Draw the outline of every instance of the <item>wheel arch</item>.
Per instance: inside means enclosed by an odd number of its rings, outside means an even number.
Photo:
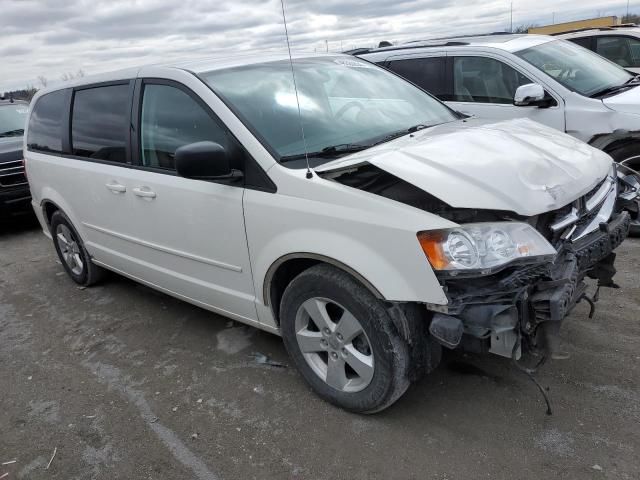
[[[282,256],[272,263],[265,276],[263,284],[263,294],[264,304],[270,308],[274,319],[278,326],[280,322],[278,305],[279,306],[284,291],[289,283],[298,275],[303,271],[315,265],[323,263],[330,265],[341,270],[350,275],[363,285],[367,289],[378,299],[385,300],[385,298],[377,288],[361,274],[351,267],[335,259],[324,255],[307,252],[300,252],[296,253],[290,253]]]
[[[589,139],[588,144],[605,152],[609,153],[619,148],[625,147],[630,145],[637,144],[640,151],[640,131],[628,131],[616,131],[612,133],[596,135]]]

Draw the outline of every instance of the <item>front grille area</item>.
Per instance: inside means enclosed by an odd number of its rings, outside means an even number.
[[[537,223],[537,228],[557,249],[563,241],[563,235],[574,238],[578,238],[598,227],[592,224],[597,221],[598,216],[606,216],[600,221],[607,221],[613,211],[611,200],[615,200],[616,192],[616,173],[614,169],[611,174],[606,177],[587,193],[570,204],[540,216]]]
[[[0,164],[0,188],[7,188],[22,185],[26,185],[27,181],[22,160],[16,160],[14,161],[7,162]]]

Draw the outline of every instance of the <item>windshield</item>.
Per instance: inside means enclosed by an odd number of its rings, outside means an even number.
[[[16,136],[20,136],[24,134],[24,130],[28,109],[27,105],[18,103],[10,104],[0,105],[0,137]]]
[[[398,135],[417,125],[428,126],[453,121],[458,118],[453,111],[415,86],[387,71],[360,59],[336,56],[293,60],[307,152],[314,153],[314,166],[329,160],[319,160],[321,152],[339,154],[364,148]],[[305,147],[302,137],[290,63],[288,60],[271,62],[209,72],[202,75],[206,82],[283,162],[304,155]]]
[[[585,96],[592,96],[601,92],[606,91],[624,84],[634,77],[619,66],[584,48],[567,41],[557,40],[539,45],[514,53],[538,69],[544,72],[569,89]]]

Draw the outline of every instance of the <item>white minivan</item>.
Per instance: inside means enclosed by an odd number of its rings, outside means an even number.
[[[640,81],[632,73],[596,54],[573,43],[550,36],[536,35],[495,34],[491,35],[414,42],[372,50],[360,49],[352,53],[391,70],[436,96],[457,111],[472,116],[494,120],[528,118],[565,132],[608,153],[617,161],[635,170],[640,170],[640,87]],[[632,217],[632,233],[640,235],[640,208],[634,204],[630,210]]]
[[[622,208],[631,195],[608,155],[558,131],[527,120],[491,122],[466,119],[400,77],[360,59],[342,55],[317,56],[240,58],[138,68],[82,79],[37,93],[30,109],[24,152],[35,212],[69,276],[80,285],[94,284],[108,269],[205,309],[282,336],[291,359],[306,381],[322,398],[351,411],[371,413],[384,409],[398,399],[411,383],[437,366],[442,346],[499,354],[514,359],[541,348],[553,356],[557,329],[576,303],[587,297],[585,277],[597,278],[601,286],[613,286],[613,251],[629,233],[630,217]]]

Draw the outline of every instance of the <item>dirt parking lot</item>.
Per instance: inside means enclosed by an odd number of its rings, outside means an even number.
[[[503,358],[448,354],[437,371],[416,385],[392,408],[375,416],[357,416],[337,409],[316,398],[291,366],[279,338],[230,321],[114,275],[98,287],[79,290],[63,272],[50,243],[33,221],[0,226],[0,464],[0,474],[10,479],[312,479],[443,479],[640,478],[640,240],[628,240],[619,251],[619,290],[603,290],[595,319],[588,319],[588,305],[579,304],[562,331],[572,358],[546,364],[538,378],[550,390],[555,415],[548,417],[536,387]],[[265,356],[283,367],[261,363]]]

